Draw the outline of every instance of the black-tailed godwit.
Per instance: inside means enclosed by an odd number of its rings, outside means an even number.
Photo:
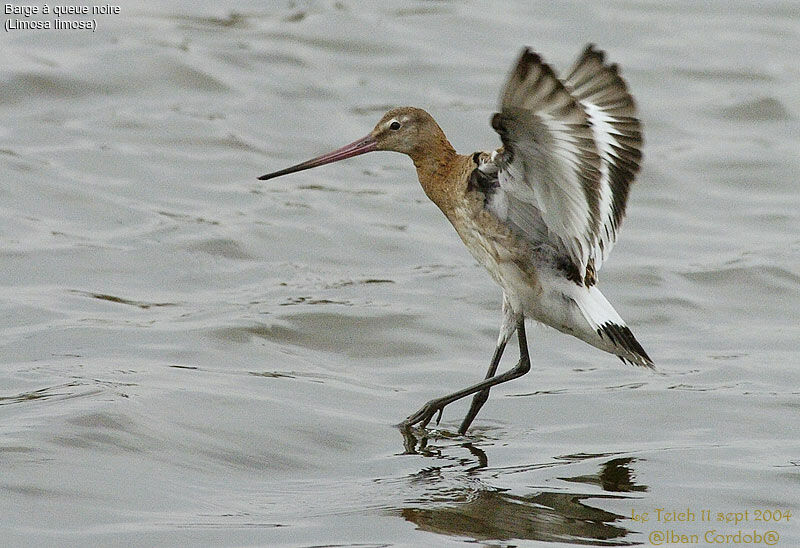
[[[488,397],[491,387],[526,374],[530,368],[524,320],[529,318],[576,337],[629,363],[652,368],[653,362],[597,286],[599,269],[611,250],[624,216],[628,194],[641,160],[642,136],[633,101],[615,64],[606,64],[604,54],[589,44],[565,79],[559,79],[537,53],[524,49],[501,94],[500,110],[490,121],[504,145],[495,151],[458,155],[433,117],[420,108],[405,107],[390,109],[367,136],[330,153],[258,178],[265,180],[374,151],[393,151],[408,155],[414,163],[423,190],[449,220],[470,252],[503,289],[501,329],[485,380],[464,389],[430,401],[404,421],[401,426],[425,425],[449,403],[474,394],[470,408],[458,431],[464,434]],[[515,331],[519,338],[520,361],[502,375],[496,373],[504,348]]]

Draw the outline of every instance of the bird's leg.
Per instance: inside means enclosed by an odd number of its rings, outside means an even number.
[[[488,398],[490,389],[487,388],[474,395],[469,411],[463,420],[459,429],[459,434],[464,434],[479,411]],[[485,379],[492,378],[495,374],[506,344],[505,340],[497,345],[488,370]]]
[[[530,371],[530,361],[527,349],[527,344],[524,325],[524,319],[520,316],[516,326],[520,349],[520,359],[515,367],[499,375],[493,376],[471,386],[443,397],[430,400],[421,409],[401,423],[401,426],[406,428],[418,424],[425,427],[436,413],[441,411],[446,405],[465,397],[488,389],[495,385],[515,379]]]
[[[495,351],[485,378],[488,379],[495,375],[501,357],[507,343],[516,329],[516,325],[519,320],[512,307],[507,295],[504,292],[502,305],[503,317],[502,322]],[[459,429],[459,433],[463,435],[466,431],[488,398],[489,394],[488,388],[474,395],[470,408]]]

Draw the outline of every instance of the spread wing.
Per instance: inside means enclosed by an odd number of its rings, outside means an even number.
[[[642,136],[640,123],[636,116],[635,104],[620,75],[616,64],[606,65],[604,53],[597,50],[590,44],[586,48],[564,81],[565,87],[582,106],[592,127],[595,142],[601,159],[600,168],[600,198],[599,209],[602,223],[593,255],[595,268],[599,269],[613,246],[624,215],[630,187],[639,169],[641,160]]]
[[[497,216],[513,226],[535,245],[549,245],[569,260],[580,280],[593,281],[595,272],[613,244],[624,211],[628,188],[638,167],[641,138],[638,122],[633,115],[633,103],[615,67],[604,66],[602,54],[589,45],[566,80],[561,82],[539,56],[528,49],[524,50],[502,93],[500,112],[494,115],[491,124],[501,137],[504,146],[480,169],[488,175],[496,173],[500,187],[500,195],[494,197],[490,205]]]

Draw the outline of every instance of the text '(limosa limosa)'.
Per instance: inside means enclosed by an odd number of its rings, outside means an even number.
[[[451,394],[430,401],[400,424],[407,428],[416,425],[426,426],[433,416],[458,399],[474,395],[470,408],[458,431],[464,434],[488,397],[491,387],[524,375],[530,368],[524,320],[529,318],[576,337],[631,364],[653,368],[653,362],[621,318],[597,287],[599,269],[614,245],[625,211],[630,187],[640,166],[642,135],[633,100],[615,64],[606,64],[604,53],[588,45],[566,78],[559,79],[537,53],[524,49],[501,94],[500,109],[490,121],[504,145],[495,151],[458,155],[433,117],[420,108],[402,107],[389,110],[368,135],[338,150],[258,178],[265,180],[375,151],[395,151],[411,157],[424,192],[443,212],[475,259],[485,267],[503,290],[501,329],[485,380]],[[497,375],[497,368],[507,342],[516,331],[521,359],[512,369]]]

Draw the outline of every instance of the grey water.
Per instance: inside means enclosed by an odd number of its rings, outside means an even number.
[[[96,19],[96,30],[0,30],[0,537],[7,546],[550,546],[682,543],[735,544],[734,534],[750,535],[750,544],[800,545],[800,89],[800,9],[795,1],[419,1],[123,2],[119,14],[62,16],[75,21]],[[410,160],[398,154],[378,153],[264,183],[255,177],[341,146],[367,133],[387,107],[414,104],[431,112],[460,153],[492,149],[500,142],[488,123],[502,85],[522,45],[531,46],[558,70],[566,70],[589,41],[617,63],[637,101],[645,132],[644,160],[617,246],[600,273],[600,286],[657,364],[656,373],[623,365],[614,357],[545,327],[528,329],[532,372],[496,389],[466,436],[456,434],[466,403],[449,405],[440,423],[408,440],[393,426],[429,399],[474,383],[484,375],[499,328],[501,293],[418,185]],[[516,361],[511,347],[502,369]]]

